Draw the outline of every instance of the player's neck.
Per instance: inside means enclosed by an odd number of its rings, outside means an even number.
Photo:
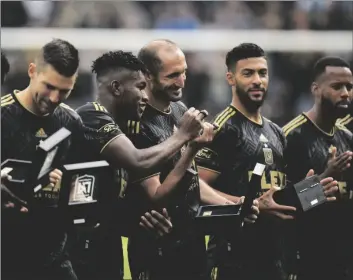
[[[155,98],[151,93],[148,97],[149,99],[148,103],[153,107],[158,110],[162,112],[168,112],[170,109],[170,101],[167,101]]]
[[[120,116],[119,111],[121,111],[115,104],[114,100],[107,94],[98,94],[97,102],[106,108],[106,109],[113,117],[116,122],[118,120]]]
[[[36,115],[41,116],[41,114],[39,110],[37,108],[33,100],[33,98],[29,87],[27,87],[27,88],[23,90],[16,93],[16,97],[20,104],[26,109],[32,113]]]
[[[262,120],[261,116],[260,109],[257,109],[257,110],[253,112],[248,110],[240,101],[236,94],[233,94],[233,96],[231,104],[234,107],[240,112],[247,118],[251,121],[260,124],[262,124]]]
[[[316,124],[320,129],[327,133],[331,133],[334,126],[337,118],[333,114],[326,112],[319,107],[319,106],[313,105],[315,106],[306,113],[306,114],[310,120]]]

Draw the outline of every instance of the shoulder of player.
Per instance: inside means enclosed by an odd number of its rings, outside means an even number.
[[[280,137],[281,137],[284,142],[285,136],[283,130],[279,125],[264,117],[263,118],[264,124],[267,124],[270,128],[272,130]]]
[[[219,113],[217,114],[213,120],[213,124],[217,126],[218,127],[217,131],[217,135],[218,134],[223,131],[226,130],[227,126],[229,125],[232,118],[232,117],[236,115],[237,111],[234,107],[230,106],[227,107]]]
[[[266,117],[262,117],[264,122],[265,123],[266,123],[273,129],[277,132],[278,132],[282,133],[283,131],[281,127],[277,124],[273,122],[267,118]]]
[[[185,113],[188,109],[188,108],[182,101],[178,101],[176,102],[172,102],[171,105],[172,109],[178,109],[180,112]]]
[[[58,115],[59,116],[63,114],[66,116],[68,116],[72,119],[79,119],[80,117],[76,111],[68,105],[64,103],[60,103],[60,104],[57,109],[56,109],[54,114]]]
[[[300,135],[302,132],[303,124],[305,124],[308,120],[306,116],[304,114],[300,114],[300,115],[290,121],[285,125],[282,128],[284,134],[287,138],[294,135]]]
[[[13,94],[9,93],[1,97],[1,109],[3,113],[3,110],[7,111],[14,107],[15,106],[19,105],[18,104],[15,99],[14,100]]]
[[[87,102],[87,103],[77,108],[76,111],[79,115],[89,112],[91,113],[95,112],[98,114],[109,114],[108,110],[102,105],[97,102]]]
[[[96,102],[89,102],[85,104],[76,109],[76,113],[80,116],[84,123],[87,120],[91,122],[95,119],[102,119],[108,120],[115,123],[114,119],[112,117],[104,106]]]
[[[345,137],[350,138],[348,139],[353,139],[353,135],[351,131],[344,125],[341,123],[336,122],[335,126],[336,132],[336,133],[340,133]]]
[[[341,125],[345,126],[353,121],[353,115],[349,114],[345,116],[346,117],[341,118],[336,121],[336,125],[339,125],[343,126]]]

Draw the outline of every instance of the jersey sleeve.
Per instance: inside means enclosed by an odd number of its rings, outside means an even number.
[[[224,147],[228,147],[226,142],[226,136],[225,138],[226,131],[226,127],[221,127],[217,133],[213,140],[210,144],[199,151],[196,156],[195,160],[198,166],[215,172],[220,174],[222,169],[222,165],[224,161],[225,153]]]
[[[304,179],[306,175],[310,168],[308,163],[310,162],[307,154],[307,150],[304,144],[300,138],[300,134],[299,134],[294,131],[286,135],[286,146],[284,150],[285,172],[287,181],[290,183],[296,183]]]
[[[97,105],[98,109],[94,107],[80,110],[77,111],[80,116],[82,121],[78,125],[81,132],[80,134],[84,136],[84,141],[89,141],[92,148],[101,153],[108,144],[116,138],[124,135],[118,125],[109,114],[104,107]]]

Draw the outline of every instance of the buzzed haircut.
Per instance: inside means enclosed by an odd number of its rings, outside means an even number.
[[[326,72],[326,67],[330,66],[335,67],[339,67],[350,68],[349,63],[342,59],[343,58],[332,56],[327,56],[319,59],[315,64],[313,68],[313,72],[312,75],[313,81],[317,80],[319,76]]]
[[[148,44],[141,49],[138,54],[138,58],[145,64],[148,71],[152,76],[156,77],[161,70],[162,68],[162,62],[157,53],[158,49],[154,47],[151,47],[150,44],[156,42],[163,42],[169,44],[173,46],[177,46],[176,43],[168,39],[157,39]]]

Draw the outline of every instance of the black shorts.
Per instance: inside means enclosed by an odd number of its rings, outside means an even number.
[[[129,238],[129,245],[128,249],[130,268],[133,280],[143,280],[147,279],[152,280],[210,280],[210,276],[207,270],[207,260],[205,246],[205,239],[203,235],[192,235],[181,239],[176,239],[172,238],[167,242],[158,245],[152,241],[138,241],[133,238]]]
[[[120,234],[114,230],[107,230],[98,226],[98,228],[82,229],[76,229],[75,236],[71,236],[70,244],[72,244],[70,252],[74,269],[77,275],[80,280],[123,280],[123,264],[122,243]]]

